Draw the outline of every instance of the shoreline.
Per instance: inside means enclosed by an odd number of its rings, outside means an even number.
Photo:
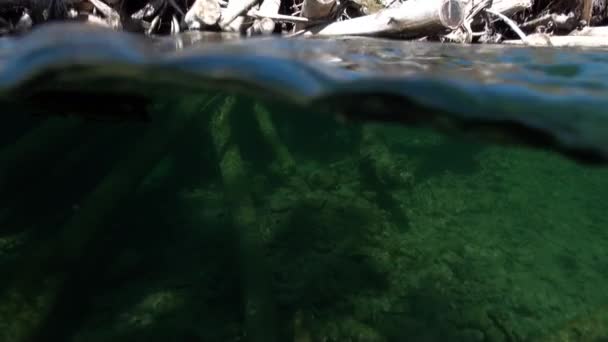
[[[243,36],[274,35],[286,37],[301,36],[359,36],[386,37],[408,40],[422,40],[470,44],[481,43],[497,43],[554,46],[608,46],[604,39],[608,34],[608,10],[607,0],[549,1],[544,0],[501,0],[473,2],[469,0],[351,0],[345,2],[336,0],[143,0],[128,1],[123,0],[4,0],[0,6],[0,36],[24,34],[40,24],[55,21],[76,21],[117,30],[155,36],[171,35],[186,31],[232,32]]]

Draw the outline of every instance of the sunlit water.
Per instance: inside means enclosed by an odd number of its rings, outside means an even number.
[[[308,40],[255,39],[243,42],[211,35],[190,34],[154,41],[77,27],[50,27],[19,39],[0,40],[0,254],[0,341],[599,341],[608,338],[608,206],[608,111],[608,58],[603,51],[538,49],[447,45],[366,39]]]

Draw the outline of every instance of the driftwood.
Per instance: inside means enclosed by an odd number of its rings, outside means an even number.
[[[462,24],[455,30],[444,36],[444,40],[463,43],[472,43],[474,35],[480,36],[479,33],[474,34],[473,27],[480,28],[483,23],[481,14],[485,12],[492,14],[508,24],[512,29],[515,25],[515,33],[520,29],[510,20],[509,16],[524,9],[529,8],[532,4],[532,0],[483,0],[475,2],[467,2],[464,11],[466,14]]]
[[[260,0],[233,0],[228,2],[228,6],[226,10],[222,12],[221,18],[219,24],[221,28],[228,31],[232,31],[239,32],[244,30],[243,25],[244,21],[244,17],[242,15],[259,3]]]
[[[329,17],[336,8],[336,0],[304,0],[302,6],[301,16],[310,19],[321,19]],[[295,25],[295,31],[301,30],[305,28],[306,24],[299,23]]]
[[[537,33],[535,34],[528,35],[526,39],[528,45],[535,46],[569,47],[608,47],[608,41],[602,38],[595,36],[549,36],[551,35]],[[520,40],[507,40],[502,43],[513,45],[521,45],[525,43]]]
[[[492,0],[491,5],[489,9],[493,12],[500,13],[508,17],[520,12],[531,8],[535,0]],[[482,25],[482,17],[477,15],[473,18],[469,20],[471,20],[470,26],[478,26]]]
[[[270,19],[274,22],[300,23],[313,24],[317,24],[327,22],[324,20],[312,20],[308,18],[278,14],[262,14],[254,10],[250,10],[245,16],[257,19]]]
[[[463,22],[465,14],[463,1],[457,0],[410,0],[396,8],[384,9],[372,15],[364,16],[353,19],[332,23],[311,28],[306,34],[313,34],[326,36],[343,35],[372,35],[397,34],[402,37],[415,37],[438,33],[457,28]]]
[[[350,35],[393,36],[413,39],[423,37],[435,40],[467,43],[478,42],[501,42],[503,32],[496,32],[491,22],[485,22],[483,10],[493,13],[517,31],[516,26],[528,34],[533,32],[540,33],[567,34],[581,24],[599,23],[607,17],[605,0],[559,0],[545,6],[533,6],[535,0],[319,0],[245,0],[197,0],[191,1],[159,0],[126,1],[122,0],[2,0],[0,4],[0,35],[24,32],[44,21],[56,19],[77,19],[91,24],[138,32],[175,34],[181,31],[181,22],[191,30],[220,30],[251,34],[290,33],[286,36],[301,35]],[[588,40],[580,40],[584,46],[600,46]],[[528,10],[522,23],[523,17],[513,17],[524,10]],[[143,6],[139,9],[128,6]]]
[[[120,16],[116,10],[111,7],[100,0],[89,0],[95,7],[96,9],[104,15],[110,27],[114,29],[120,29],[122,25],[121,24]]]
[[[198,0],[187,2],[172,0],[147,0],[141,8],[129,8],[134,3],[117,0],[5,0],[0,3],[0,35],[26,31],[29,27],[53,18],[78,19],[92,24],[142,32],[175,34],[181,31],[180,23],[184,23],[191,30],[218,29],[245,34],[270,34],[274,32],[291,33],[287,36],[300,35],[354,35],[393,36],[413,39],[422,37],[471,43],[475,37],[480,37],[479,42],[499,42],[502,34],[493,32],[484,20],[483,10],[494,13],[507,23],[523,10],[539,11],[532,8],[534,0],[342,0],[305,0],[286,3],[284,0]],[[598,0],[579,0],[571,3],[561,0],[558,13],[583,13],[579,16],[537,13],[544,15],[524,23],[510,22],[511,27],[520,27],[526,32],[560,32],[573,30],[579,23],[579,19],[598,18],[592,16],[594,10],[598,11]],[[31,9],[30,13],[56,13],[48,15],[33,14],[19,19],[22,9]],[[375,13],[367,15],[372,6]],[[278,22],[285,23],[279,27]]]
[[[111,24],[108,21],[101,18],[97,16],[89,14],[88,14],[81,17],[86,23],[102,27],[111,28],[112,28]]]
[[[253,26],[254,33],[265,34],[269,34],[275,31],[275,19],[271,17],[278,15],[280,9],[281,1],[279,0],[263,0],[259,10],[255,12],[259,17],[254,21]]]
[[[220,8],[220,4],[215,0],[196,0],[193,5],[188,11],[185,16],[184,20],[187,25],[189,29],[201,29],[206,26],[210,26],[214,25],[219,21],[221,13]]]
[[[577,36],[598,37],[608,37],[608,26],[604,26],[602,27],[587,27],[583,28],[580,30],[574,31],[569,34],[569,36]]]
[[[499,18],[504,22],[519,36],[523,43],[527,44],[527,39],[526,35],[517,25],[517,24],[510,19],[505,15],[499,12],[496,12],[489,9],[486,9],[485,11]]]

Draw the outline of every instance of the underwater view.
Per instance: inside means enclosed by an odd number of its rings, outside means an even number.
[[[265,38],[233,43],[228,37],[187,35],[144,42],[118,33],[49,27],[27,36],[0,40],[0,324],[0,342],[57,341],[90,342],[121,341],[424,341],[608,341],[608,112],[608,58],[605,51],[482,46],[462,48],[445,44],[362,39],[283,41]]]

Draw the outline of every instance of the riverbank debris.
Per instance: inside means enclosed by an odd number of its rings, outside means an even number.
[[[608,46],[601,37],[605,35],[602,31],[608,29],[608,1],[603,0],[359,0],[111,0],[5,0],[0,3],[0,35],[21,34],[40,24],[52,21],[78,21],[124,31],[143,33],[149,35],[163,35],[195,30],[235,32],[247,36],[276,34],[288,37],[303,35],[338,36],[357,35],[466,43],[497,43],[557,46]]]

